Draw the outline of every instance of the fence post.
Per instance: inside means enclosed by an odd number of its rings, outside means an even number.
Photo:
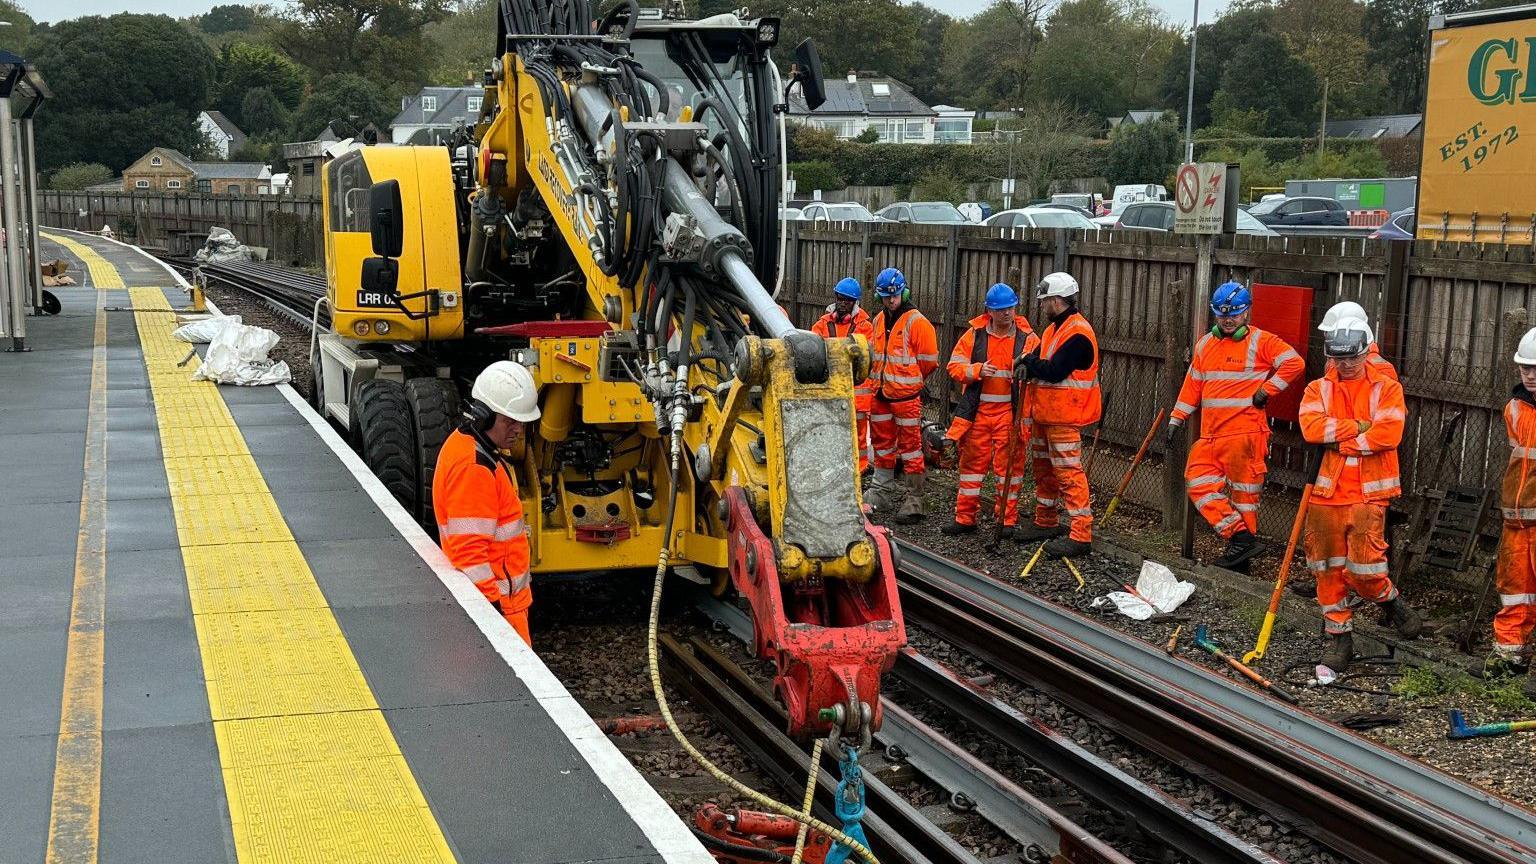
[[[1190,287],[1184,282],[1173,282],[1168,287],[1164,320],[1164,344],[1166,359],[1162,366],[1162,403],[1171,409],[1182,385],[1185,364],[1181,362],[1189,348],[1189,329],[1185,324],[1190,318],[1189,305]],[[1164,504],[1162,508],[1164,530],[1181,534],[1185,528],[1187,499],[1183,475],[1190,430],[1185,430],[1185,449],[1176,452],[1171,446],[1164,451]]]
[[[1405,330],[1408,301],[1408,274],[1413,240],[1388,242],[1387,270],[1385,275],[1382,306],[1377,319],[1380,326],[1378,341],[1385,356],[1401,371],[1403,364],[1406,343]]]
[[[1056,272],[1068,272],[1068,257],[1069,249],[1068,230],[1064,228],[1052,229],[1055,236],[1055,243],[1053,257],[1053,267]]]
[[[950,226],[948,233],[946,248],[946,296],[942,319],[944,339],[939,346],[941,359],[952,348],[957,338],[958,297],[960,286],[960,268],[958,242],[959,226]],[[941,422],[945,425],[949,424],[952,407],[951,401],[952,379],[943,372],[942,362],[939,371]]]

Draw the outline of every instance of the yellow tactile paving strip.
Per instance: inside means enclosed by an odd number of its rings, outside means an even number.
[[[90,275],[92,286],[100,290],[125,288],[125,284],[118,270],[91,247],[63,235],[40,231],[41,236],[67,249],[82,260]]]
[[[172,339],[167,300],[160,288],[132,288],[131,296],[151,386],[239,861],[249,864],[272,862],[449,862],[455,859],[331,611],[215,384],[192,381],[190,366],[177,368],[188,347]]]

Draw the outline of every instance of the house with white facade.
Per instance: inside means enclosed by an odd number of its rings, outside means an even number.
[[[204,110],[198,115],[197,122],[199,130],[212,145],[219,158],[228,160],[231,153],[238,152],[246,141],[247,137],[228,117],[217,110]]]
[[[869,129],[874,129],[882,143],[970,143],[974,113],[946,105],[942,112],[923,103],[899,80],[869,71],[850,71],[844,79],[826,80],[827,102],[810,112],[798,91],[790,93],[790,120],[807,126],[830,130],[841,140],[854,139]]]
[[[473,125],[480,112],[485,89],[478,86],[448,87],[427,86],[414,95],[402,98],[400,111],[390,123],[391,141],[397,144],[426,144],[441,143],[457,125]]]

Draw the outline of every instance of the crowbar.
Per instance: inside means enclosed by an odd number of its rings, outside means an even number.
[[[1041,543],[1021,571],[1018,578],[1022,581],[1027,578],[1041,556],[1045,544]]]
[[[1159,409],[1140,446],[1133,460],[1123,476],[1117,489],[1106,509],[1104,516],[1099,521],[1099,527],[1103,527],[1112,516],[1119,504],[1132,479],[1137,468],[1145,456],[1152,440],[1166,413],[1166,409]]]
[[[1274,588],[1254,648],[1243,657],[1243,664],[1250,664],[1263,659],[1272,635],[1284,589],[1288,581],[1292,563],[1308,510],[1315,485],[1317,472],[1320,468],[1320,449],[1312,448],[1309,454],[1308,465],[1312,479],[1304,488],[1289,537],[1286,550],[1281,560]]]
[[[1206,624],[1197,625],[1194,641],[1196,646],[1225,662],[1235,670],[1263,688],[1271,691],[1292,704],[1297,704],[1297,698],[1279,683],[1273,682],[1226,653],[1215,643],[1209,640]]]

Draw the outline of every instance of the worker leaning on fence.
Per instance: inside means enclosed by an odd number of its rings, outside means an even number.
[[[1241,569],[1261,550],[1256,537],[1259,502],[1267,469],[1265,460],[1270,432],[1264,407],[1268,399],[1300,380],[1306,367],[1301,356],[1278,336],[1250,325],[1252,294],[1238,282],[1226,282],[1214,291],[1209,304],[1216,323],[1194,347],[1192,360],[1168,424],[1170,452],[1179,429],[1198,408],[1200,415],[1200,436],[1189,448],[1185,476],[1188,494],[1203,517],[1229,545],[1214,566]]]
[[[1367,323],[1366,330],[1369,340],[1366,362],[1379,372],[1397,380],[1398,376],[1395,367],[1381,354],[1368,323],[1369,319],[1364,310],[1358,303],[1351,301],[1341,301],[1328,309],[1317,329],[1325,333],[1335,329],[1339,321],[1356,319]],[[1333,362],[1330,358],[1327,362],[1329,368],[1333,367]]]
[[[1027,430],[1019,437],[1014,392],[1014,363],[1023,355],[1038,348],[1040,341],[1024,316],[1017,315],[1018,295],[1009,285],[998,283],[990,287],[985,298],[986,313],[973,318],[954,346],[947,365],[947,372],[963,390],[949,431],[959,442],[957,497],[953,522],[940,530],[948,536],[975,532],[982,485],[989,467],[994,472],[996,488],[994,519],[1011,533],[1017,523],[1017,501],[1029,437]]]
[[[922,449],[922,394],[926,377],[938,367],[938,352],[935,328],[912,303],[904,275],[896,268],[885,268],[876,277],[875,292],[883,307],[872,323],[870,386],[873,392],[870,413],[870,432],[875,452],[874,483],[864,499],[876,509],[889,509],[900,504],[895,521],[908,524],[920,520],[925,513],[922,495],[926,469]],[[904,491],[898,488],[894,471],[899,458],[902,467]]]
[[[1524,334],[1513,357],[1521,377],[1504,409],[1504,419],[1511,452],[1501,487],[1503,527],[1497,567],[1496,586],[1502,603],[1493,621],[1494,644],[1490,654],[1473,671],[1489,679],[1525,674],[1524,691],[1536,699],[1536,678],[1530,677],[1530,648],[1527,644],[1536,625],[1536,328]]]
[[[532,602],[529,539],[516,481],[505,453],[524,439],[524,424],[539,419],[536,382],[527,368],[510,360],[490,364],[475,380],[460,427],[448,436],[439,453],[432,492],[440,544],[453,566],[462,571],[499,610],[525,642],[531,645],[528,612]]]
[[[1095,333],[1076,305],[1080,286],[1070,274],[1059,272],[1048,274],[1037,286],[1036,297],[1048,322],[1041,336],[1041,346],[1017,361],[1014,374],[1029,376],[1025,395],[1033,422],[1032,461],[1036,486],[1037,504],[1033,524],[1014,534],[1022,543],[1050,537],[1043,550],[1052,557],[1078,556],[1091,550],[1092,520],[1089,485],[1081,459],[1081,428],[1100,420],[1102,402],[1098,383],[1099,351]],[[1064,514],[1070,522],[1070,531],[1060,523]]]
[[[873,343],[873,328],[870,316],[859,304],[862,289],[858,281],[850,276],[839,281],[834,288],[834,301],[812,327],[812,332],[825,338],[851,338],[860,334]],[[856,436],[860,473],[868,469],[870,449],[868,431],[872,392],[867,379],[855,383]]]
[[[1388,502],[1402,493],[1396,452],[1405,427],[1406,407],[1401,384],[1368,361],[1369,331],[1363,319],[1345,319],[1325,336],[1324,349],[1334,365],[1307,387],[1298,414],[1304,440],[1325,448],[1306,519],[1304,543],[1308,566],[1317,577],[1317,599],[1324,615],[1328,644],[1321,663],[1338,673],[1348,666],[1353,653],[1352,614],[1358,599],[1380,604],[1401,636],[1415,639],[1422,623],[1389,578],[1385,526]]]

